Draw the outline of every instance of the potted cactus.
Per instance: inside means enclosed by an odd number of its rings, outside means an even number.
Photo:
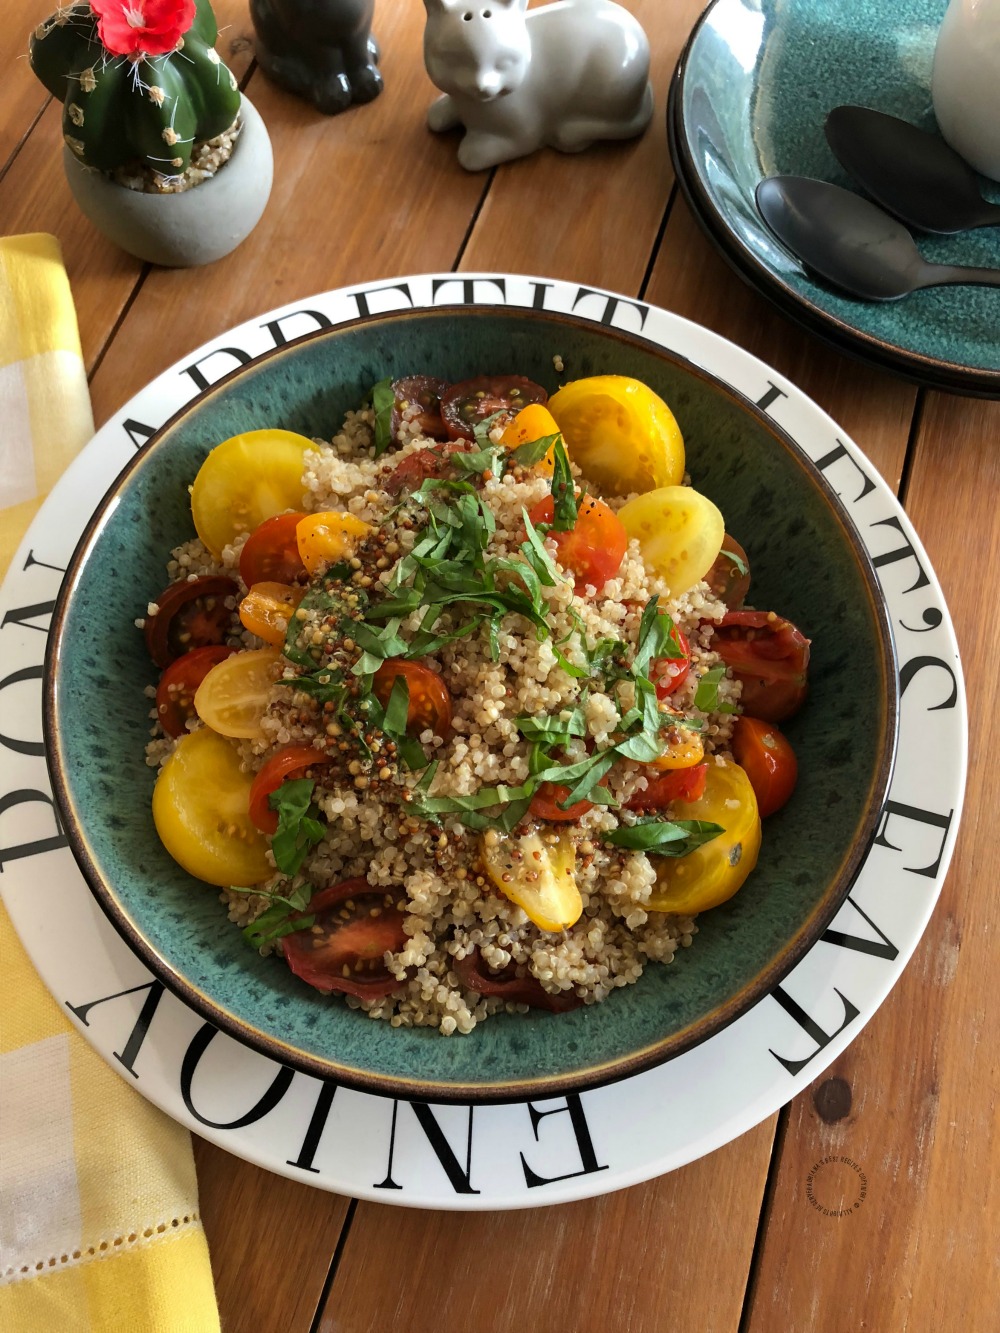
[[[217,25],[209,0],[77,0],[63,5],[34,31],[30,46],[30,64],[42,83],[63,105],[64,164],[73,196],[87,217],[114,242],[141,259],[174,267],[207,263],[230,252],[249,234],[263,212],[271,188],[272,160],[269,137],[261,119],[215,51]]]

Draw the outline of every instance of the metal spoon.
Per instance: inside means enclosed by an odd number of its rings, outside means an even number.
[[[772,231],[806,264],[831,283],[865,300],[895,300],[921,288],[949,284],[967,284],[1000,287],[1000,270],[926,263],[906,228],[875,205],[838,186],[806,177],[780,176],[763,179],[756,188],[757,207]]]
[[[912,226],[929,232],[950,233],[979,227],[1000,225],[1000,206],[983,200],[977,174],[939,135],[926,132],[905,121],[867,107],[845,105],[834,108],[825,119],[826,139],[839,162],[880,205]]]

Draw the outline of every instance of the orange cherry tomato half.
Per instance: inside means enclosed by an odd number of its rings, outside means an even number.
[[[307,515],[299,521],[296,530],[296,539],[300,556],[310,575],[315,575],[328,566],[352,556],[356,547],[371,530],[371,526],[351,513],[344,511],[325,511]]]
[[[277,582],[263,581],[254,584],[239,604],[239,615],[243,626],[273,646],[284,646],[288,622],[305,595],[306,588],[299,585],[290,585]]]
[[[273,582],[288,584],[305,581],[307,572],[298,550],[296,531],[298,524],[307,515],[299,510],[269,517],[255,529],[242,548],[239,566],[240,576],[249,589],[259,582]]]
[[[746,772],[756,797],[760,816],[766,817],[780,809],[787,803],[796,785],[798,770],[797,759],[789,742],[774,724],[757,718],[744,715],[737,719],[733,733],[732,750],[735,760]]]
[[[288,935],[282,941],[284,956],[292,972],[322,993],[343,992],[368,1000],[385,996],[405,985],[384,967],[384,954],[400,952],[407,944],[403,891],[375,889],[360,877],[327,887],[314,895],[301,917],[312,918],[311,925]]]
[[[395,680],[401,677],[406,681],[409,693],[409,704],[407,718],[407,732],[417,736],[427,729],[443,739],[447,739],[451,730],[452,711],[451,698],[443,679],[431,669],[417,662],[401,659],[387,659],[374,675],[372,689],[383,708],[387,707]]]
[[[157,611],[145,619],[144,635],[147,648],[156,667],[165,668],[184,653],[196,648],[222,644],[234,625],[234,613],[226,604],[226,598],[238,596],[238,589],[234,580],[224,576],[202,576],[191,580],[179,580],[166,589],[156,600]]]
[[[585,799],[576,802],[564,810],[559,803],[565,800],[570,793],[570,787],[549,782],[543,782],[532,796],[528,811],[532,818],[553,822],[571,822],[579,819],[588,811],[593,808],[593,803]]]
[[[191,650],[178,658],[165,669],[157,687],[156,698],[157,718],[165,734],[174,738],[183,734],[188,720],[196,716],[194,697],[198,687],[211,668],[228,657],[236,650],[226,645],[214,645]]]
[[[619,572],[628,544],[628,536],[616,514],[601,501],[588,495],[581,497],[575,527],[566,531],[550,530],[546,535],[554,540],[557,547],[559,563],[574,575],[576,590],[580,594],[590,584],[600,593],[606,582]],[[534,526],[553,523],[554,503],[551,496],[547,496],[530,510],[528,516]]]
[[[660,772],[648,777],[645,790],[636,792],[626,803],[626,808],[633,810],[661,810],[674,801],[698,801],[704,795],[708,763],[703,762],[691,767]]]
[[[249,801],[249,815],[256,827],[266,834],[274,834],[278,827],[278,813],[270,806],[269,797],[286,780],[301,778],[311,768],[329,763],[330,759],[321,751],[312,746],[296,745],[283,749],[270,757],[257,773],[250,788]]]

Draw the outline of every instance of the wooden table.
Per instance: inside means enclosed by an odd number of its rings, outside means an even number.
[[[663,111],[669,78],[701,0],[628,0],[651,40],[658,108],[644,139],[571,158],[547,152],[488,174],[466,175],[457,165],[454,138],[428,134],[422,115],[433,94],[421,62],[423,8],[416,0],[378,0],[376,30],[384,50],[385,93],[375,104],[329,120],[271,86],[255,67],[246,0],[216,0],[221,50],[268,123],[275,150],[275,189],[262,223],[238,252],[205,270],[154,270],[113,249],[80,216],[69,197],[60,162],[60,109],[49,104],[23,57],[27,35],[51,7],[50,0],[7,0],[0,38],[0,232],[52,231],[62,243],[77,306],[98,424],[162,369],[216,333],[269,308],[339,285],[428,270],[511,270],[563,278],[634,294],[705,324],[770,362],[819,402],[856,440],[897,492],[927,546],[958,629],[971,705],[971,778],[957,854],[933,920],[903,977],[873,1021],[810,1089],[743,1138],[669,1176],[595,1200],[528,1212],[471,1215],[403,1210],[337,1197],[262,1171],[196,1140],[202,1206],[226,1333],[382,1333],[660,1331],[699,1333],[985,1330],[997,1327],[1000,1195],[998,1119],[1000,1008],[995,974],[1000,857],[994,835],[1000,783],[990,754],[999,745],[995,590],[1000,559],[1000,405],[925,391],[839,355],[791,325],[737,280],[699,232],[676,188],[666,150]],[[849,1155],[869,1177],[867,1204],[848,1218],[824,1217],[805,1197],[809,1168],[830,1152]],[[834,1078],[849,1085],[850,1099],[829,1096]]]

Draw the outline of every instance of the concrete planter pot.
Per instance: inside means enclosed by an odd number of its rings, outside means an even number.
[[[210,263],[230,253],[248,236],[261,217],[270,194],[273,171],[273,156],[267,129],[253,105],[245,96],[240,107],[243,126],[230,158],[215,175],[184,193],[160,195],[141,193],[120,185],[101,173],[83,165],[68,148],[64,148],[64,164],[70,189],[79,207],[96,228],[126,252],[146,261],[169,267],[191,267]]]

